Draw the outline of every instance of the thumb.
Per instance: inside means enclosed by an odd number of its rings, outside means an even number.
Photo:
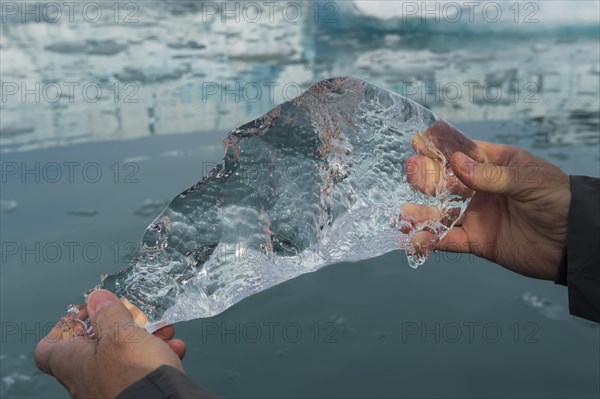
[[[118,328],[123,328],[127,325],[133,323],[132,315],[118,297],[109,291],[100,289],[91,293],[88,299],[87,306],[90,320],[97,329],[101,331]]]
[[[514,195],[519,191],[520,184],[518,180],[513,179],[514,174],[514,170],[508,167],[495,165],[491,163],[481,163],[460,152],[452,154],[452,169],[461,182],[474,191],[493,194]]]

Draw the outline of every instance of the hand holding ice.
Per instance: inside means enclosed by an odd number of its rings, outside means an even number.
[[[246,297],[297,276],[336,262],[369,258],[397,249],[405,250],[413,268],[424,262],[429,251],[462,214],[473,193],[453,178],[448,165],[451,153],[459,150],[479,159],[476,145],[457,130],[426,109],[403,97],[353,78],[334,78],[317,83],[300,96],[275,108],[265,115],[231,132],[225,140],[225,155],[223,161],[194,186],[177,196],[145,231],[140,255],[128,269],[104,278],[101,287],[127,298],[149,316],[149,330],[180,321],[216,315]],[[419,206],[432,211],[416,218],[403,211],[408,206]],[[414,237],[420,237],[418,246],[413,243]]]

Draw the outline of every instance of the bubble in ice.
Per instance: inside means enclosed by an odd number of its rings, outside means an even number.
[[[398,249],[404,250],[412,267],[422,264],[433,247],[454,224],[465,209],[473,194],[450,173],[450,155],[458,149],[474,158],[479,157],[476,145],[459,131],[423,107],[401,96],[357,79],[343,77],[319,81],[297,98],[279,105],[263,116],[232,131],[224,140],[225,153],[222,162],[198,182],[174,198],[145,231],[139,255],[126,270],[102,278],[100,286],[128,299],[148,315],[147,329],[153,331],[166,324],[219,314],[242,299],[297,276],[333,263],[371,258]]]

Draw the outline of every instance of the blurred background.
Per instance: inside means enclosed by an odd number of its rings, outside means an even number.
[[[346,75],[362,79],[420,102],[476,139],[521,146],[572,174],[600,175],[600,10],[598,1],[261,1],[149,1],[13,2],[0,2],[0,95],[1,219],[0,316],[1,320],[0,393],[3,398],[58,398],[68,396],[59,383],[37,371],[31,357],[36,344],[71,303],[83,302],[82,292],[98,284],[101,275],[125,268],[137,250],[143,231],[173,196],[195,183],[222,158],[225,133],[299,94],[319,79]],[[412,271],[401,251],[366,261],[335,265],[295,279],[243,301],[219,316],[177,324],[178,335],[190,346],[184,365],[189,375],[210,391],[222,397],[598,397],[600,393],[600,332],[598,325],[569,316],[566,289],[547,282],[524,278],[474,256],[436,253],[420,268]]]

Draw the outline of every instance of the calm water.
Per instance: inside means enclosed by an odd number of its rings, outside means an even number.
[[[133,255],[144,230],[168,199],[198,180],[223,155],[222,139],[228,130],[259,115],[321,78],[348,74],[408,95],[444,116],[473,138],[522,146],[573,174],[599,175],[600,63],[598,26],[579,23],[577,11],[558,19],[541,8],[538,25],[464,25],[459,33],[444,34],[442,25],[426,25],[407,33],[400,25],[373,23],[373,18],[339,7],[336,24],[305,18],[295,23],[275,18],[275,22],[222,21],[197,2],[143,2],[128,10],[122,2],[118,22],[105,10],[104,19],[94,23],[75,17],[73,22],[21,21],[19,16],[3,19],[0,40],[3,91],[40,84],[39,99],[19,93],[3,97],[0,136],[3,177],[2,186],[0,303],[2,330],[0,357],[1,397],[66,397],[62,386],[35,370],[31,355],[43,329],[64,313],[67,304],[81,301],[81,292],[97,284],[100,275],[122,269]],[[473,256],[437,253],[416,271],[409,268],[403,253],[397,252],[368,261],[335,265],[288,282],[239,303],[218,317],[178,324],[178,335],[189,344],[186,372],[212,392],[227,397],[594,397],[600,396],[599,326],[568,316],[566,290],[551,283],[523,278]],[[129,11],[139,22],[124,23]],[[99,87],[103,94],[97,97],[91,89]],[[81,84],[68,93],[70,83]],[[35,171],[21,176],[23,168]],[[89,92],[80,90],[88,82]]]

